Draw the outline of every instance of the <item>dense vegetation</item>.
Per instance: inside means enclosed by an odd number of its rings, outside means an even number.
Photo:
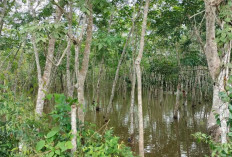
[[[182,106],[180,100],[184,102],[191,101],[190,105],[194,107],[204,101],[212,100],[212,107],[207,123],[208,135],[200,133],[193,135],[211,146],[213,156],[227,156],[232,153],[231,142],[232,129],[231,86],[232,81],[230,57],[232,40],[232,2],[225,0],[136,0],[132,1],[114,0],[2,0],[0,6],[0,129],[0,156],[133,156],[137,155],[144,156],[143,108],[142,93],[147,90],[154,97],[159,97],[159,104],[162,105],[164,92],[174,94],[176,98],[173,108],[173,120],[178,119]],[[113,135],[113,129],[108,127],[113,110],[115,95],[125,97],[127,92],[131,94],[130,109],[130,129],[131,135],[138,134],[139,154],[132,152],[125,142]],[[86,110],[92,110],[104,112],[105,124],[100,126],[85,121]],[[111,90],[108,104],[103,106],[103,101],[100,96],[100,89],[104,86]],[[85,95],[87,91],[93,93],[92,102],[87,102]],[[138,119],[138,131],[133,125]],[[136,121],[134,115],[138,115]]]

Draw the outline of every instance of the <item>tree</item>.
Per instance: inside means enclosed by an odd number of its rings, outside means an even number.
[[[142,102],[142,85],[141,74],[140,63],[142,58],[144,47],[144,39],[146,31],[147,19],[148,10],[149,6],[149,0],[146,0],[146,3],[144,9],[144,15],[143,19],[141,35],[140,44],[139,52],[137,57],[135,61],[135,64],[137,76],[138,100],[138,109],[139,127],[139,152],[140,156],[144,157],[144,140],[143,123],[143,119]]]
[[[216,40],[216,16],[216,7],[223,1],[213,0],[208,0],[206,1],[205,1],[206,23],[206,41],[205,52],[207,59],[210,74],[214,82],[213,91],[213,104],[211,112],[209,118],[208,123],[208,127],[211,128],[216,126],[214,125],[217,125],[215,117],[215,113],[220,115],[221,127],[221,142],[226,144],[227,140],[227,134],[228,130],[227,123],[227,118],[229,113],[228,108],[228,103],[224,103],[220,97],[219,98],[219,93],[224,92],[225,90],[225,85],[224,81],[228,80],[229,71],[227,65],[230,61],[231,46],[231,42],[230,40],[225,42],[223,48],[222,47],[223,55],[220,59],[218,52],[218,48]],[[224,19],[221,20],[223,20],[220,26],[222,30],[224,30],[226,26]],[[229,12],[231,11],[227,10],[225,11]]]

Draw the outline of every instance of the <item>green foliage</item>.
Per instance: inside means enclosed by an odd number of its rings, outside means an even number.
[[[0,122],[1,123],[0,130],[1,137],[0,142],[0,156],[4,156],[4,153],[6,156],[10,156],[13,152],[18,151],[18,145],[19,141],[27,141],[28,144],[31,144],[34,140],[30,138],[34,138],[36,139],[34,131],[38,124],[38,123],[33,120],[34,115],[27,111],[33,111],[33,106],[29,97],[25,97],[24,95],[17,97],[14,92],[12,92],[9,86],[5,86],[1,85],[0,92],[1,90],[0,101],[0,109],[1,107],[0,114],[1,117]],[[30,149],[27,150],[30,152]]]
[[[34,153],[49,157],[62,156],[71,156],[70,152],[67,150],[69,150],[73,147],[71,142],[69,134],[64,134],[59,127],[55,127],[50,131],[49,131],[45,137],[36,144],[36,152]]]
[[[230,1],[225,5],[221,5],[220,7],[220,11],[219,16],[222,21],[226,23],[223,24],[223,28],[217,30],[217,41],[220,46],[223,46],[223,44],[231,40],[232,40],[232,31],[231,26],[232,16],[232,12],[231,8],[232,6],[232,2]]]
[[[54,101],[55,104],[54,109],[48,116],[44,115],[40,120],[37,120],[34,115],[34,111],[29,98],[22,97],[21,99],[15,99],[14,93],[9,90],[7,86],[0,85],[0,90],[4,91],[0,97],[0,106],[1,108],[0,113],[1,117],[0,125],[1,123],[0,132],[0,156],[6,157],[11,156],[29,156],[37,155],[35,156],[55,157],[61,156],[66,157],[71,156],[72,143],[71,142],[72,134],[71,136],[70,113],[71,109],[70,107],[73,103],[77,103],[76,99],[67,98],[62,94],[48,94],[46,98],[52,103]],[[122,143],[119,142],[119,138],[114,136],[112,130],[107,130],[101,134],[92,129],[91,125],[87,124],[84,127],[77,122],[78,129],[77,140],[78,145],[76,154],[83,156],[100,156],[98,157],[107,156],[123,156],[128,157],[133,155],[129,148]],[[19,150],[19,143],[23,143],[22,151],[20,154]]]
[[[211,151],[212,149],[211,156],[214,157],[227,157],[231,156],[232,152],[232,142],[227,143],[223,144],[215,142],[211,139],[211,137],[205,134],[198,132],[193,135],[198,141],[199,142],[204,142],[208,144],[209,144]]]
[[[117,137],[113,136],[113,131],[111,130],[106,131],[103,136],[97,133],[90,129],[82,133],[85,135],[83,137],[85,141],[85,143],[79,150],[78,154],[82,154],[85,156],[107,157],[114,156],[132,157],[133,155],[129,148],[124,145],[122,141],[122,143],[119,143],[119,137]],[[81,140],[80,137],[79,140]]]

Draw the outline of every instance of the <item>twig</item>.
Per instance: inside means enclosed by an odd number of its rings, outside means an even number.
[[[108,122],[103,125],[98,131],[94,132],[94,134],[89,138],[92,138],[95,134],[100,132],[105,126],[107,126],[110,121],[110,120],[109,118]]]
[[[188,18],[190,19],[206,11],[204,10],[200,12],[195,14]]]
[[[57,63],[57,64],[54,63],[51,58],[48,57],[49,61],[54,65],[57,67],[59,66],[63,58],[67,52],[68,48],[69,50],[70,45],[70,41],[69,39],[68,44],[61,57]]]

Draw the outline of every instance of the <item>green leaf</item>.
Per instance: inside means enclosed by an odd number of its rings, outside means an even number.
[[[48,156],[49,157],[53,157],[54,153],[53,151],[49,153]]]
[[[51,131],[47,134],[46,138],[50,138],[57,134],[59,131],[60,130],[59,127],[56,127],[51,130],[53,131]]]
[[[52,94],[48,94],[47,96],[46,94],[46,98],[50,101],[52,99],[53,95]]]
[[[39,151],[44,147],[45,143],[45,142],[46,141],[42,140],[38,142],[36,146],[36,150]]]
[[[62,153],[63,152],[68,149],[65,147],[65,142],[59,142],[56,147],[60,148]]]
[[[226,22],[230,22],[231,20],[231,19],[227,17],[225,20]]]
[[[98,46],[98,50],[101,50],[103,46],[103,44],[99,44]]]
[[[72,149],[73,147],[72,143],[70,142],[72,141],[67,141],[65,144],[65,145],[67,148],[68,149]]]
[[[58,155],[60,155],[61,151],[60,153],[60,150],[56,150],[55,153]]]

